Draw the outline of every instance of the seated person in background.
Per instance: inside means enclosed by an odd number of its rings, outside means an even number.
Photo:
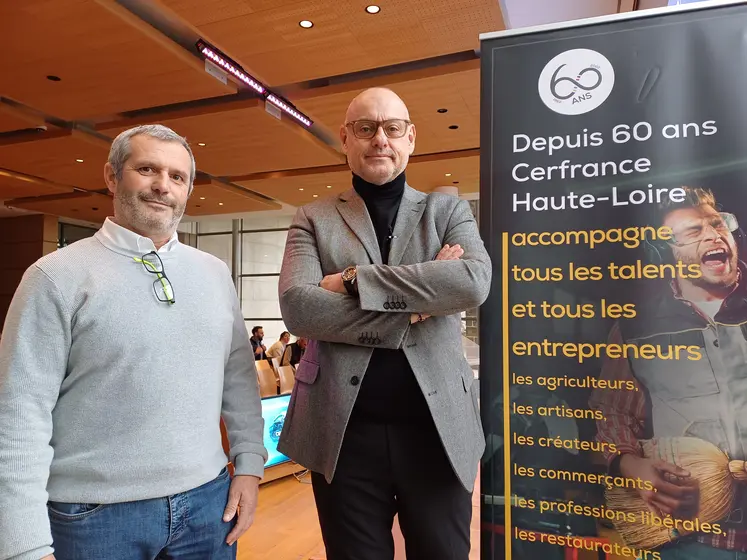
[[[250,341],[252,346],[255,361],[264,360],[267,358],[266,353],[266,348],[263,342],[264,332],[262,326],[255,326],[252,330],[252,337],[250,337]]]
[[[287,346],[283,354],[280,365],[281,366],[291,365],[295,368],[300,361],[306,348],[307,340],[300,336],[295,342]]]
[[[280,358],[282,357],[286,347],[290,341],[290,332],[284,331],[280,336],[279,340],[272,345],[267,351],[266,354],[267,358]]]

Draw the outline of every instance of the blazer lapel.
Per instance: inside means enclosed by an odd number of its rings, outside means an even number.
[[[367,209],[361,197],[353,189],[341,194],[337,208],[342,217],[361,242],[366,250],[373,264],[382,264],[382,259],[375,231]]]
[[[401,202],[392,235],[396,236],[392,241],[390,248],[388,264],[392,266],[399,265],[405,251],[425,209],[425,195],[406,185],[405,189]]]

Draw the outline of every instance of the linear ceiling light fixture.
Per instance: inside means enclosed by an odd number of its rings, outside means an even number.
[[[296,109],[291,103],[279,97],[272,93],[268,92],[267,96],[267,100],[272,103],[303,124],[308,127],[312,126],[312,121],[307,117]]]
[[[302,124],[307,127],[311,127],[313,123],[311,119],[296,109],[294,105],[287,100],[269,91],[264,85],[243,70],[241,66],[201,39],[196,44],[198,49],[206,58],[238,79],[249,86],[264,97],[268,101]]]
[[[236,63],[200,39],[197,43],[197,47],[204,56],[219,67],[231,74],[242,82],[248,85],[260,94],[265,94],[266,88],[260,83],[247,73]]]

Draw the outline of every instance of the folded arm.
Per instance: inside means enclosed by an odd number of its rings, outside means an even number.
[[[324,277],[314,230],[304,211],[300,207],[289,230],[279,282],[279,297],[282,317],[289,331],[296,335],[322,341],[394,349],[400,348],[410,325],[410,315],[395,316],[391,314],[362,310],[358,299],[350,295],[333,292],[318,286]],[[379,344],[374,345],[371,340],[378,337]]]
[[[0,346],[0,558],[39,559],[52,553],[52,538],[46,505],[48,500],[46,488],[53,452],[50,443],[53,429],[52,415],[66,371],[71,341],[71,313],[58,288],[38,266],[32,266],[25,274],[15,294],[8,312]]]
[[[601,442],[616,445],[617,453],[607,451],[603,453],[610,469],[616,470],[619,459],[622,455],[629,454],[640,456],[639,438],[643,432],[646,416],[645,399],[643,391],[622,389],[617,390],[605,389],[595,389],[590,396],[590,406],[601,411],[605,419],[597,421],[598,434],[597,439]],[[623,358],[614,359],[606,358],[603,363],[600,379],[627,382],[640,389],[639,384],[633,374],[627,359]],[[617,323],[612,329],[608,338],[609,344],[622,344],[623,340]]]
[[[258,387],[255,361],[251,345],[234,287],[227,271],[226,278],[229,292],[232,302],[234,318],[231,351],[225,367],[222,412],[230,445],[230,459],[234,466],[236,475],[250,475],[262,478],[268,454],[263,442],[263,431],[264,423],[261,412],[261,403]]]
[[[422,313],[430,315],[449,315],[480,306],[489,294],[492,274],[491,260],[486,251],[470,208],[466,201],[460,201],[455,207],[449,219],[444,238],[444,244],[452,246],[460,245],[464,252],[460,259],[436,260],[408,265],[394,266],[370,264],[357,267],[357,279],[360,296],[360,307],[365,310],[395,313]],[[406,308],[388,309],[383,305],[393,298],[406,303]]]

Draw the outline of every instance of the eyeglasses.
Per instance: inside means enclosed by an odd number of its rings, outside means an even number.
[[[175,303],[174,293],[173,288],[165,273],[163,263],[159,255],[154,250],[140,258],[132,257],[137,262],[142,263],[147,272],[154,274],[158,277],[153,284],[154,291],[156,296],[159,301],[171,304]]]
[[[345,126],[351,126],[355,137],[361,139],[370,139],[374,137],[378,131],[380,126],[388,138],[401,138],[407,133],[408,127],[413,122],[403,119],[390,119],[385,121],[363,120],[358,120],[347,122]]]
[[[730,213],[722,212],[714,215],[698,219],[690,220],[677,229],[673,229],[673,233],[672,237],[668,242],[669,244],[680,247],[696,243],[702,241],[706,236],[709,229],[714,231],[719,236],[724,235],[737,230],[739,226],[736,216]]]

